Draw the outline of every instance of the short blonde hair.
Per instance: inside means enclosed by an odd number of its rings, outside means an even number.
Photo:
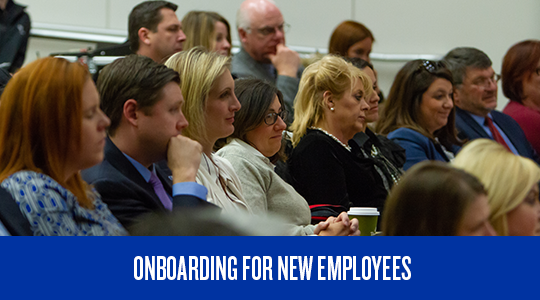
[[[312,64],[305,69],[300,82],[299,89],[294,102],[294,121],[291,127],[293,134],[292,143],[295,147],[305,134],[308,127],[316,125],[323,117],[323,95],[327,90],[337,97],[341,97],[347,89],[353,89],[358,79],[362,82],[365,93],[365,97],[369,97],[373,91],[371,79],[362,71],[340,57],[332,55],[327,55],[320,60]]]
[[[465,146],[458,154],[453,162],[454,166],[462,169],[478,177],[485,187],[488,193],[490,209],[490,222],[498,235],[508,235],[507,214],[519,205],[526,197],[532,187],[540,181],[540,169],[535,162],[527,158],[515,155],[496,142],[486,139],[476,139]]]
[[[166,61],[166,66],[175,70],[180,74],[181,83],[180,86],[185,102],[182,109],[184,115],[189,123],[188,127],[184,129],[182,134],[199,142],[207,140],[205,111],[208,96],[215,81],[224,71],[230,67],[230,58],[220,55],[215,52],[210,52],[204,48],[200,47],[196,47],[187,51],[183,51],[175,54]]]
[[[186,39],[184,43],[184,49],[188,50],[197,46],[202,46],[210,51],[214,51],[215,45],[216,44],[215,35],[216,22],[222,22],[226,26],[228,35],[226,38],[228,42],[232,45],[231,41],[230,26],[227,20],[222,16],[216,12],[204,11],[191,11],[185,15],[182,21],[183,30],[186,35]],[[227,54],[230,55],[230,48]]]

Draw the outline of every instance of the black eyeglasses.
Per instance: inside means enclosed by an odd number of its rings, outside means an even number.
[[[274,125],[277,121],[278,116],[279,117],[284,121],[286,121],[287,117],[287,112],[284,110],[280,111],[282,112],[276,113],[275,112],[269,113],[265,116],[264,121],[266,125],[270,126]]]

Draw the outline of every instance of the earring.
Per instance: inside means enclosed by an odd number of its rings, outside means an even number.
[[[330,110],[333,111],[334,111],[334,107],[331,107]]]

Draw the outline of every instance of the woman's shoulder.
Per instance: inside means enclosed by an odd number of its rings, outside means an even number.
[[[248,147],[252,147],[246,143],[240,140],[234,139],[215,153],[216,156],[227,159],[237,157],[235,158],[240,158],[247,159],[255,155],[252,152]],[[257,151],[254,148],[252,149]]]
[[[308,129],[305,135],[301,138],[299,142],[293,150],[293,153],[297,152],[309,151],[309,152],[317,150],[326,149],[328,150],[333,149],[340,145],[330,137],[321,131],[317,130]]]
[[[29,189],[34,192],[41,189],[52,189],[57,190],[61,192],[66,192],[68,191],[52,178],[47,175],[33,171],[23,170],[12,174],[2,182],[2,187],[11,190],[17,187],[21,189],[19,193],[24,193],[24,189]]]
[[[421,133],[413,129],[409,128],[401,127],[389,133],[387,136],[390,139],[397,139],[418,140],[427,141],[430,139]]]

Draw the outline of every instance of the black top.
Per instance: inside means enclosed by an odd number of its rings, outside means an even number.
[[[354,143],[350,143],[351,148],[350,152],[336,141],[321,131],[308,129],[306,134],[294,149],[288,161],[289,170],[293,187],[307,200],[310,205],[323,204],[338,205],[342,206],[347,210],[351,207],[376,207],[382,213],[387,192],[379,175],[375,170],[373,161],[367,158],[363,158],[359,147]]]

